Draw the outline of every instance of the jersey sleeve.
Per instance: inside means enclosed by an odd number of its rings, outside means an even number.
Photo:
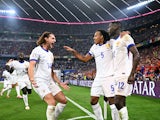
[[[30,55],[30,56],[29,60],[32,61],[36,61],[36,63],[39,59],[39,54],[38,49],[33,49]]]
[[[93,57],[94,57],[94,44],[90,49],[88,53],[90,55]]]
[[[133,38],[129,35],[128,34],[123,37],[125,44],[128,49],[133,46],[135,46],[135,44]]]

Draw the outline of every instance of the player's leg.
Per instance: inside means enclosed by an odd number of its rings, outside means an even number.
[[[99,101],[99,97],[95,96],[91,96],[91,102],[90,103],[92,107],[94,113],[97,119],[98,120],[103,120],[102,109],[98,101]]]
[[[4,92],[12,88],[11,87],[10,85],[6,85],[2,90],[0,94],[2,96]]]
[[[56,106],[55,111],[55,119],[57,119],[60,114],[61,112],[62,114],[62,112],[65,107],[67,103],[67,100],[65,96],[61,90],[59,93],[58,93],[54,96],[56,100],[58,103]]]
[[[129,119],[128,115],[128,111],[126,105],[126,97],[124,96],[116,95],[115,100],[116,106],[119,112],[120,118],[123,120],[128,120]]]
[[[111,114],[112,120],[120,120],[119,114],[115,104],[115,100],[114,99],[116,98],[112,97],[108,97],[109,105],[111,110]]]
[[[22,96],[20,94],[20,88],[17,82],[15,86],[15,87],[17,95],[17,98],[22,98]]]
[[[38,79],[34,81],[38,81],[40,82],[36,82],[38,87],[36,88],[33,86],[34,91],[40,96],[40,98],[46,102],[48,106],[47,105],[46,114],[47,120],[56,120],[54,118],[55,108],[56,102],[54,97],[50,89],[48,88],[50,88],[46,82],[42,82],[42,81]]]
[[[50,84],[50,88],[52,88],[50,90],[52,91],[52,95],[53,95],[55,99],[58,103],[55,108],[55,118],[54,119],[56,120],[60,114],[61,114],[67,103],[67,100],[64,94],[61,90],[59,86],[53,82]]]
[[[126,76],[121,77],[117,78],[117,83],[115,89],[116,89],[115,93],[116,91],[115,95],[116,93],[115,100],[115,104],[119,112],[119,113],[121,120],[127,120],[129,119],[128,112],[126,104],[126,97],[131,94],[132,89],[129,89],[133,87],[131,86],[127,83],[128,77]]]
[[[28,94],[31,94],[32,92],[32,86],[30,81],[28,81],[30,80],[26,81],[27,89]]]
[[[101,107],[98,101],[99,101],[100,94],[101,95],[103,95],[102,83],[100,80],[99,82],[97,78],[96,77],[92,85],[91,90],[91,99],[90,103],[94,113],[97,119],[98,120],[103,120],[102,108]]]
[[[6,97],[9,98],[10,98],[10,96],[11,88],[7,90],[7,93]]]
[[[6,97],[9,98],[10,97],[10,93],[12,88],[12,84],[10,84],[8,85],[9,89],[8,88],[7,93]]]
[[[30,109],[28,101],[28,94],[27,87],[26,86],[22,88],[23,100],[25,105],[25,109],[28,110]]]
[[[46,110],[46,114],[47,120],[56,120],[54,118],[55,110],[55,106],[56,102],[53,95],[50,93],[44,96],[44,100],[48,105]]]
[[[5,80],[4,79],[3,87],[0,93],[1,96],[3,96],[3,94],[8,88],[7,89],[8,85],[8,82]]]
[[[114,101],[115,93],[115,80],[113,76],[108,76],[110,77],[106,77],[103,81],[103,85],[102,86],[105,96],[104,98],[106,98],[103,100],[108,100],[111,111],[112,120],[119,120],[119,114],[117,109],[115,105],[115,99]]]

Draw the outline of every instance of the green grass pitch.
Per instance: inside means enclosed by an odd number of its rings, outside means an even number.
[[[32,109],[28,110],[28,111],[24,109],[24,104],[22,99],[17,99],[16,96],[15,89],[13,88],[10,95],[10,98],[6,98],[6,91],[3,96],[0,96],[0,120],[46,120],[46,116],[45,114],[47,105],[41,100],[37,94],[33,91],[31,95],[29,95],[29,100],[30,108]],[[127,98],[127,103],[129,114],[130,120],[160,120],[160,115],[159,117],[160,111],[160,99],[153,98],[149,97],[145,97],[134,95],[131,96]],[[71,99],[78,104],[92,113],[92,109],[90,105],[90,88],[73,86],[69,86],[71,87],[69,91],[64,91],[65,95],[69,98]],[[60,116],[58,120],[65,120],[78,117],[89,116],[84,112],[76,106],[74,105],[70,102],[69,101],[66,107]],[[111,120],[110,110],[109,105],[107,109],[108,111],[107,120]],[[103,98],[100,98],[100,103],[103,110]],[[87,117],[89,118],[83,118],[80,120],[92,120],[94,119]],[[0,84],[0,89],[2,89],[2,84]]]

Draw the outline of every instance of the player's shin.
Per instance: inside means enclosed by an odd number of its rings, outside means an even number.
[[[65,108],[66,104],[58,103],[55,108],[55,113],[54,117],[55,115],[55,120],[57,119],[59,115],[63,110]]]
[[[119,113],[121,120],[128,120],[129,119],[128,114],[128,112],[127,107],[124,107],[120,109],[119,112]]]
[[[94,105],[92,105],[92,110],[93,108],[94,113],[97,118],[96,120],[105,120],[103,118],[102,111],[101,107],[99,103],[98,103]]]
[[[111,112],[112,120],[120,120],[119,114],[117,109],[115,105],[116,104],[111,104],[113,105],[110,105]]]
[[[47,120],[56,120],[54,118],[55,106],[49,105],[47,107],[46,114]]]

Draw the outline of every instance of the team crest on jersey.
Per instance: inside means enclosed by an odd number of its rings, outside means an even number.
[[[106,48],[110,48],[111,47],[110,44],[107,43],[106,46]]]
[[[117,43],[116,41],[116,46],[117,48],[120,44],[119,40]]]

